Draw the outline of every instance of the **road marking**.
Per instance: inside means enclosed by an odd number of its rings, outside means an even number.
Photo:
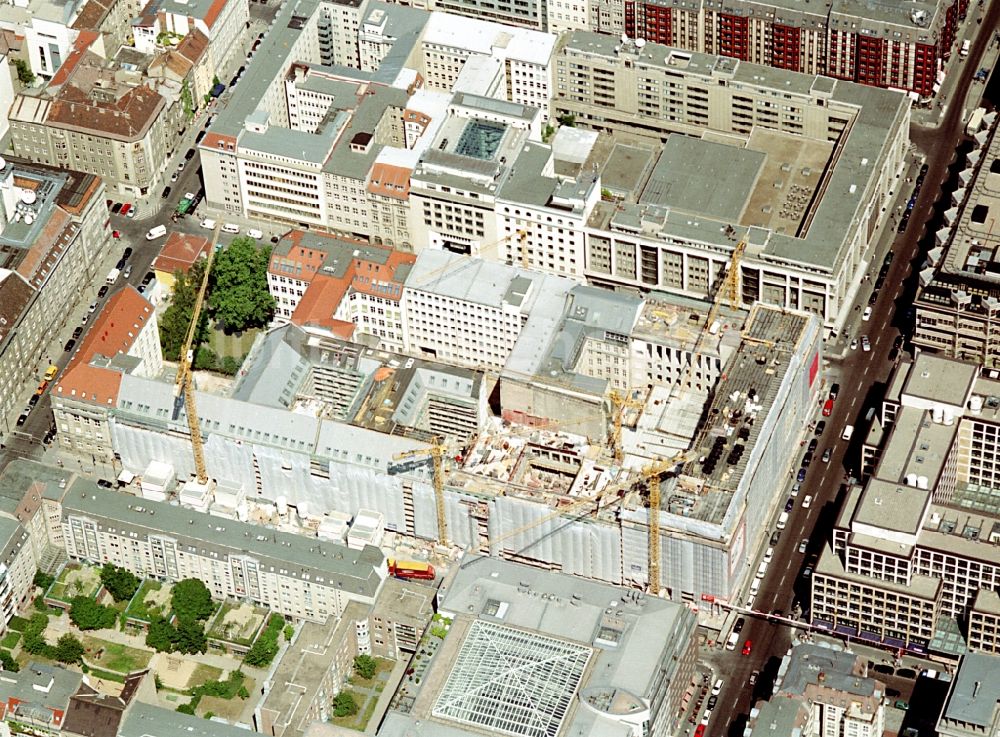
[[[864,371],[864,375],[866,375],[868,374],[870,369],[870,365],[867,365]]]
[[[779,588],[783,588],[787,577],[788,570],[786,569],[785,573],[782,577],[779,583]]]

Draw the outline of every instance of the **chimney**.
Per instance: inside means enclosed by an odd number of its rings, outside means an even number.
[[[976,681],[974,685],[973,698],[976,698],[980,689],[981,685],[981,681]]]
[[[818,675],[818,682],[821,683],[825,682],[825,672],[821,671],[820,671]]]

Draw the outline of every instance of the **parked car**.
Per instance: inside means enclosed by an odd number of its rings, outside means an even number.
[[[161,194],[161,198],[165,199],[168,198],[171,192],[171,186],[166,186]]]
[[[799,483],[804,482],[807,472],[806,468],[802,467],[798,471],[796,479]]]
[[[862,317],[862,321],[869,321],[871,317],[873,310],[871,304],[865,308]]]
[[[84,328],[81,326],[79,326],[74,329],[71,337],[74,339],[78,339],[82,335]]]
[[[194,148],[190,148],[185,154],[185,160],[191,160],[194,156],[196,152]]]
[[[828,398],[832,400],[836,400],[839,394],[840,388],[839,383],[833,383],[829,391]]]
[[[126,267],[122,273],[123,278],[127,280],[130,276],[132,272],[132,265],[130,264],[126,266]]]
[[[116,215],[120,213],[123,207],[123,204],[119,202],[120,203],[115,203],[113,207],[111,209],[112,214],[116,214]]]
[[[177,172],[175,172],[171,174],[170,181],[172,183],[176,183],[178,179],[179,176]]]
[[[801,487],[801,483],[795,483],[791,488],[790,496],[794,498],[797,497],[800,491]]]
[[[795,505],[794,499],[790,498],[786,500],[785,508],[785,512],[791,512]]]
[[[832,412],[834,403],[834,399],[827,399],[823,406],[822,413],[823,417],[828,417],[832,415]]]
[[[772,532],[770,540],[770,545],[774,546],[777,545],[781,535],[781,530],[776,530]]]
[[[127,216],[132,211],[132,207],[131,203],[124,203],[120,209],[120,214],[123,216]]]
[[[109,286],[105,284],[100,287],[97,294],[98,299],[102,299],[109,291]]]
[[[76,339],[69,339],[64,346],[64,352],[68,352],[72,350],[76,344]]]
[[[129,205],[129,209],[126,215],[126,217],[131,218],[129,219],[134,219],[136,215],[136,208]],[[123,211],[124,213],[124,209],[123,207]]]
[[[818,437],[822,435],[825,430],[826,425],[826,421],[819,421],[816,426],[814,434]]]
[[[737,633],[741,632],[745,624],[745,619],[741,617],[735,623],[733,628],[733,632]]]
[[[813,452],[817,449],[818,443],[818,439],[814,437],[809,442],[807,450],[809,452]]]

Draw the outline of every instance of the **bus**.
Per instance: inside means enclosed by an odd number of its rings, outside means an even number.
[[[402,579],[434,580],[435,576],[434,568],[430,564],[421,562],[409,561],[403,561],[392,558],[387,559],[388,571],[392,576]]]

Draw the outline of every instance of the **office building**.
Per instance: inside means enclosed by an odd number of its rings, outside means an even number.
[[[562,37],[554,62],[556,87],[552,116],[574,116],[577,125],[632,134],[630,142],[615,144],[601,171],[601,186],[606,192],[588,220],[586,275],[592,282],[643,289],[654,288],[701,298],[713,294],[738,242],[747,244],[740,265],[740,300],[747,305],[755,301],[814,312],[830,327],[842,323],[889,214],[885,211],[897,186],[908,144],[910,108],[905,95],[818,76],[769,69],[746,62],[578,31]],[[635,132],[654,138],[645,145],[635,142]]]
[[[987,130],[977,133],[959,176],[958,189],[952,193],[951,202],[922,270],[915,307],[914,344],[924,350],[993,367],[1000,366],[1000,344],[995,326],[1000,318],[1000,280],[997,276],[996,238],[992,232],[993,215],[1000,206],[1000,136],[996,135],[996,114],[990,113]]]
[[[989,652],[1000,650],[998,601],[994,589],[1000,566],[994,545],[1000,537],[1000,512],[994,500],[997,483],[994,469],[1000,418],[1000,383],[990,370],[923,352],[912,362],[900,363],[879,412],[882,431],[868,439],[879,447],[872,457],[873,473],[865,484],[849,489],[833,531],[832,546],[823,552],[812,578],[812,624],[888,647],[955,657],[967,648]]]
[[[97,270],[111,242],[105,203],[105,186],[100,178],[74,170],[61,170],[29,164],[22,159],[0,160],[0,336],[0,430],[5,436],[15,430],[16,418],[28,399],[25,393],[42,379],[37,366],[50,357],[45,354],[54,328],[60,326],[98,275]]]
[[[558,573],[493,559],[467,557],[444,592],[439,611],[452,621],[443,643],[421,683],[405,682],[405,697],[387,715],[377,732],[382,737],[409,735],[473,735],[484,729],[496,734],[528,734],[619,735],[666,734],[677,728],[676,711],[693,674],[697,648],[694,615],[683,606]]]

